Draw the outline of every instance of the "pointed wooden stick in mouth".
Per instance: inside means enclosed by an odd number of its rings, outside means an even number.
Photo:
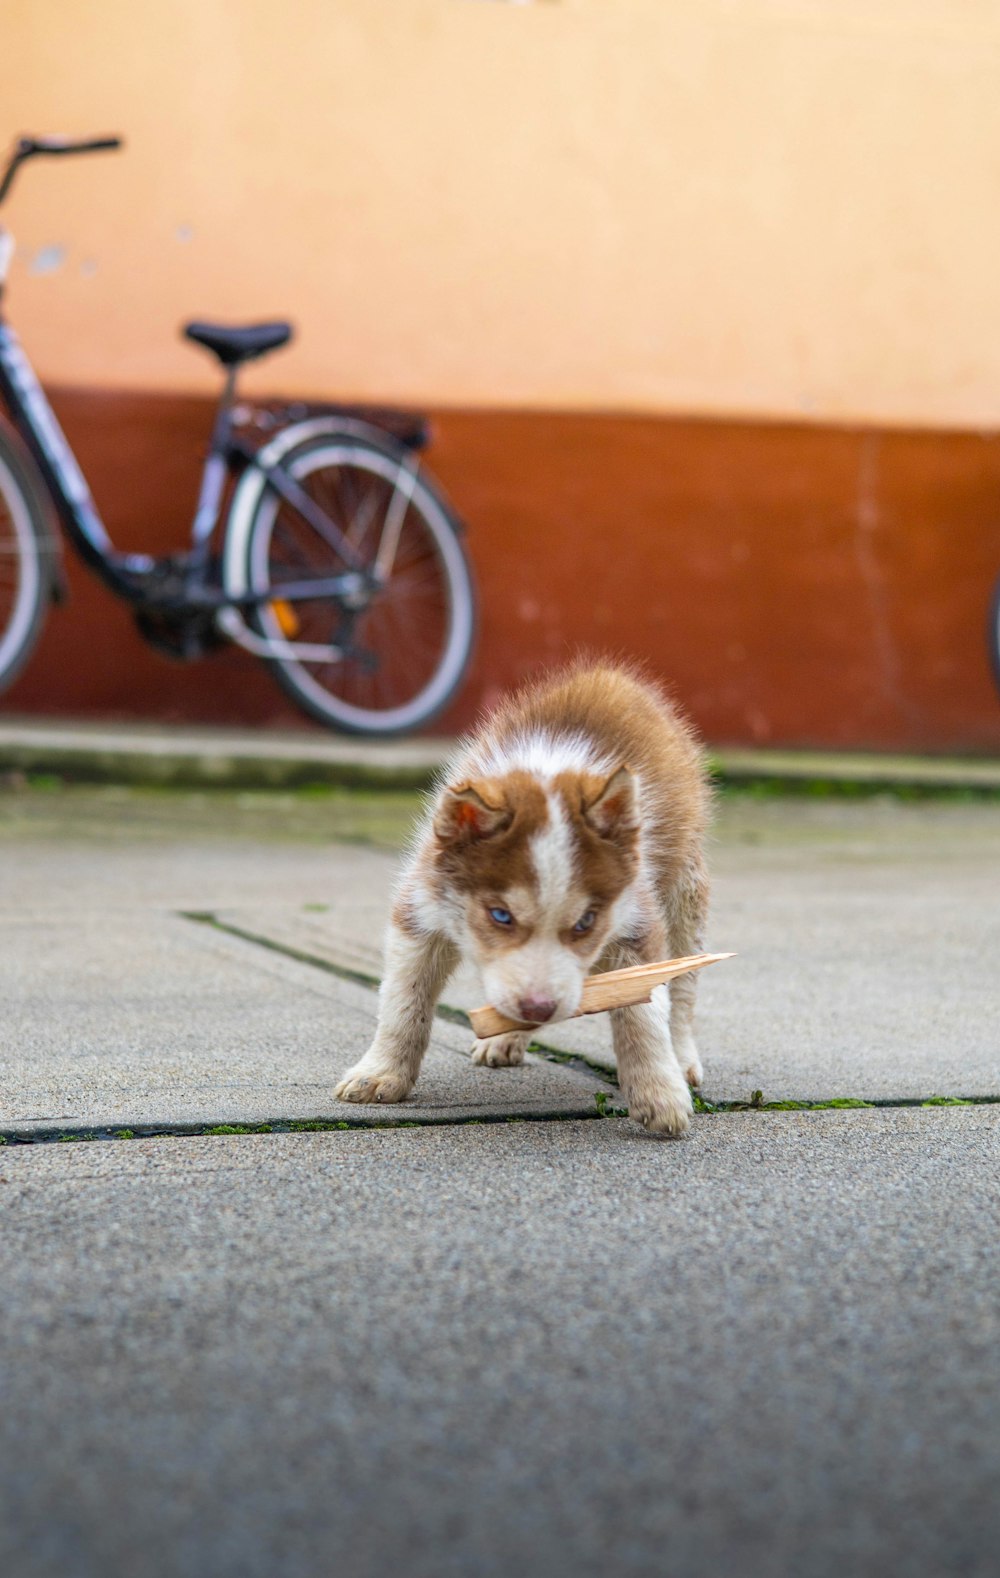
[[[588,977],[583,986],[580,1006],[570,1018],[649,1002],[652,991],[672,978],[733,957],[733,953],[699,955],[639,965]],[[476,1036],[484,1040],[506,1032],[536,1028],[532,1024],[508,1018],[490,1005],[470,1012],[469,1017]]]

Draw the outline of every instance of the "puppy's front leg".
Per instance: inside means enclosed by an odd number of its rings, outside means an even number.
[[[689,1087],[673,1049],[667,993],[664,987],[654,989],[650,1002],[611,1011],[612,1036],[621,1087],[628,1102],[630,1115],[652,1132],[680,1135],[688,1130],[693,1109]],[[645,934],[630,946],[619,944],[608,959],[611,967],[624,967],[646,962],[661,955],[665,940],[661,924],[651,911],[645,916]]]
[[[362,1060],[347,1072],[334,1091],[334,1099],[364,1103],[390,1103],[402,1101],[414,1085],[429,1040],[433,1013],[440,991],[456,963],[457,951],[449,939],[438,933],[414,932],[392,921],[387,938],[384,976],[379,995],[378,1023],[374,1041]]]
[[[652,1132],[681,1135],[689,1128],[693,1107],[689,1086],[672,1048],[667,997],[664,987],[653,991],[651,1002],[611,1011],[612,1035],[621,1087],[627,1099],[630,1115]]]
[[[694,1109],[689,1086],[674,1051],[671,1035],[669,1000],[665,986],[653,990],[650,1002],[614,1010],[610,1014],[620,1085],[628,1102],[630,1115],[652,1132],[680,1135],[688,1130]],[[646,894],[644,907],[638,912],[633,935],[614,944],[601,961],[608,969],[623,968],[662,959],[667,938],[653,896]]]

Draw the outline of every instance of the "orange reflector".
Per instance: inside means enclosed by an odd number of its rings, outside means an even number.
[[[300,633],[300,622],[291,604],[285,600],[275,599],[269,605],[277,620],[284,636],[292,639]]]

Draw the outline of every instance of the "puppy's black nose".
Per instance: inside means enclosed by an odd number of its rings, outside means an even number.
[[[520,1017],[526,1022],[541,1023],[550,1020],[557,1006],[555,1000],[527,997],[519,1000],[517,1005]]]

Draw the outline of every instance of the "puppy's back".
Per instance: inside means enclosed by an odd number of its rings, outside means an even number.
[[[577,760],[581,768],[599,766],[610,772],[620,765],[628,765],[639,781],[644,840],[656,866],[671,868],[671,874],[697,856],[710,812],[710,791],[702,754],[690,727],[656,685],[626,664],[581,662],[557,671],[507,697],[470,740],[465,760],[471,767],[494,771],[506,764],[538,769],[549,755],[554,770]]]

